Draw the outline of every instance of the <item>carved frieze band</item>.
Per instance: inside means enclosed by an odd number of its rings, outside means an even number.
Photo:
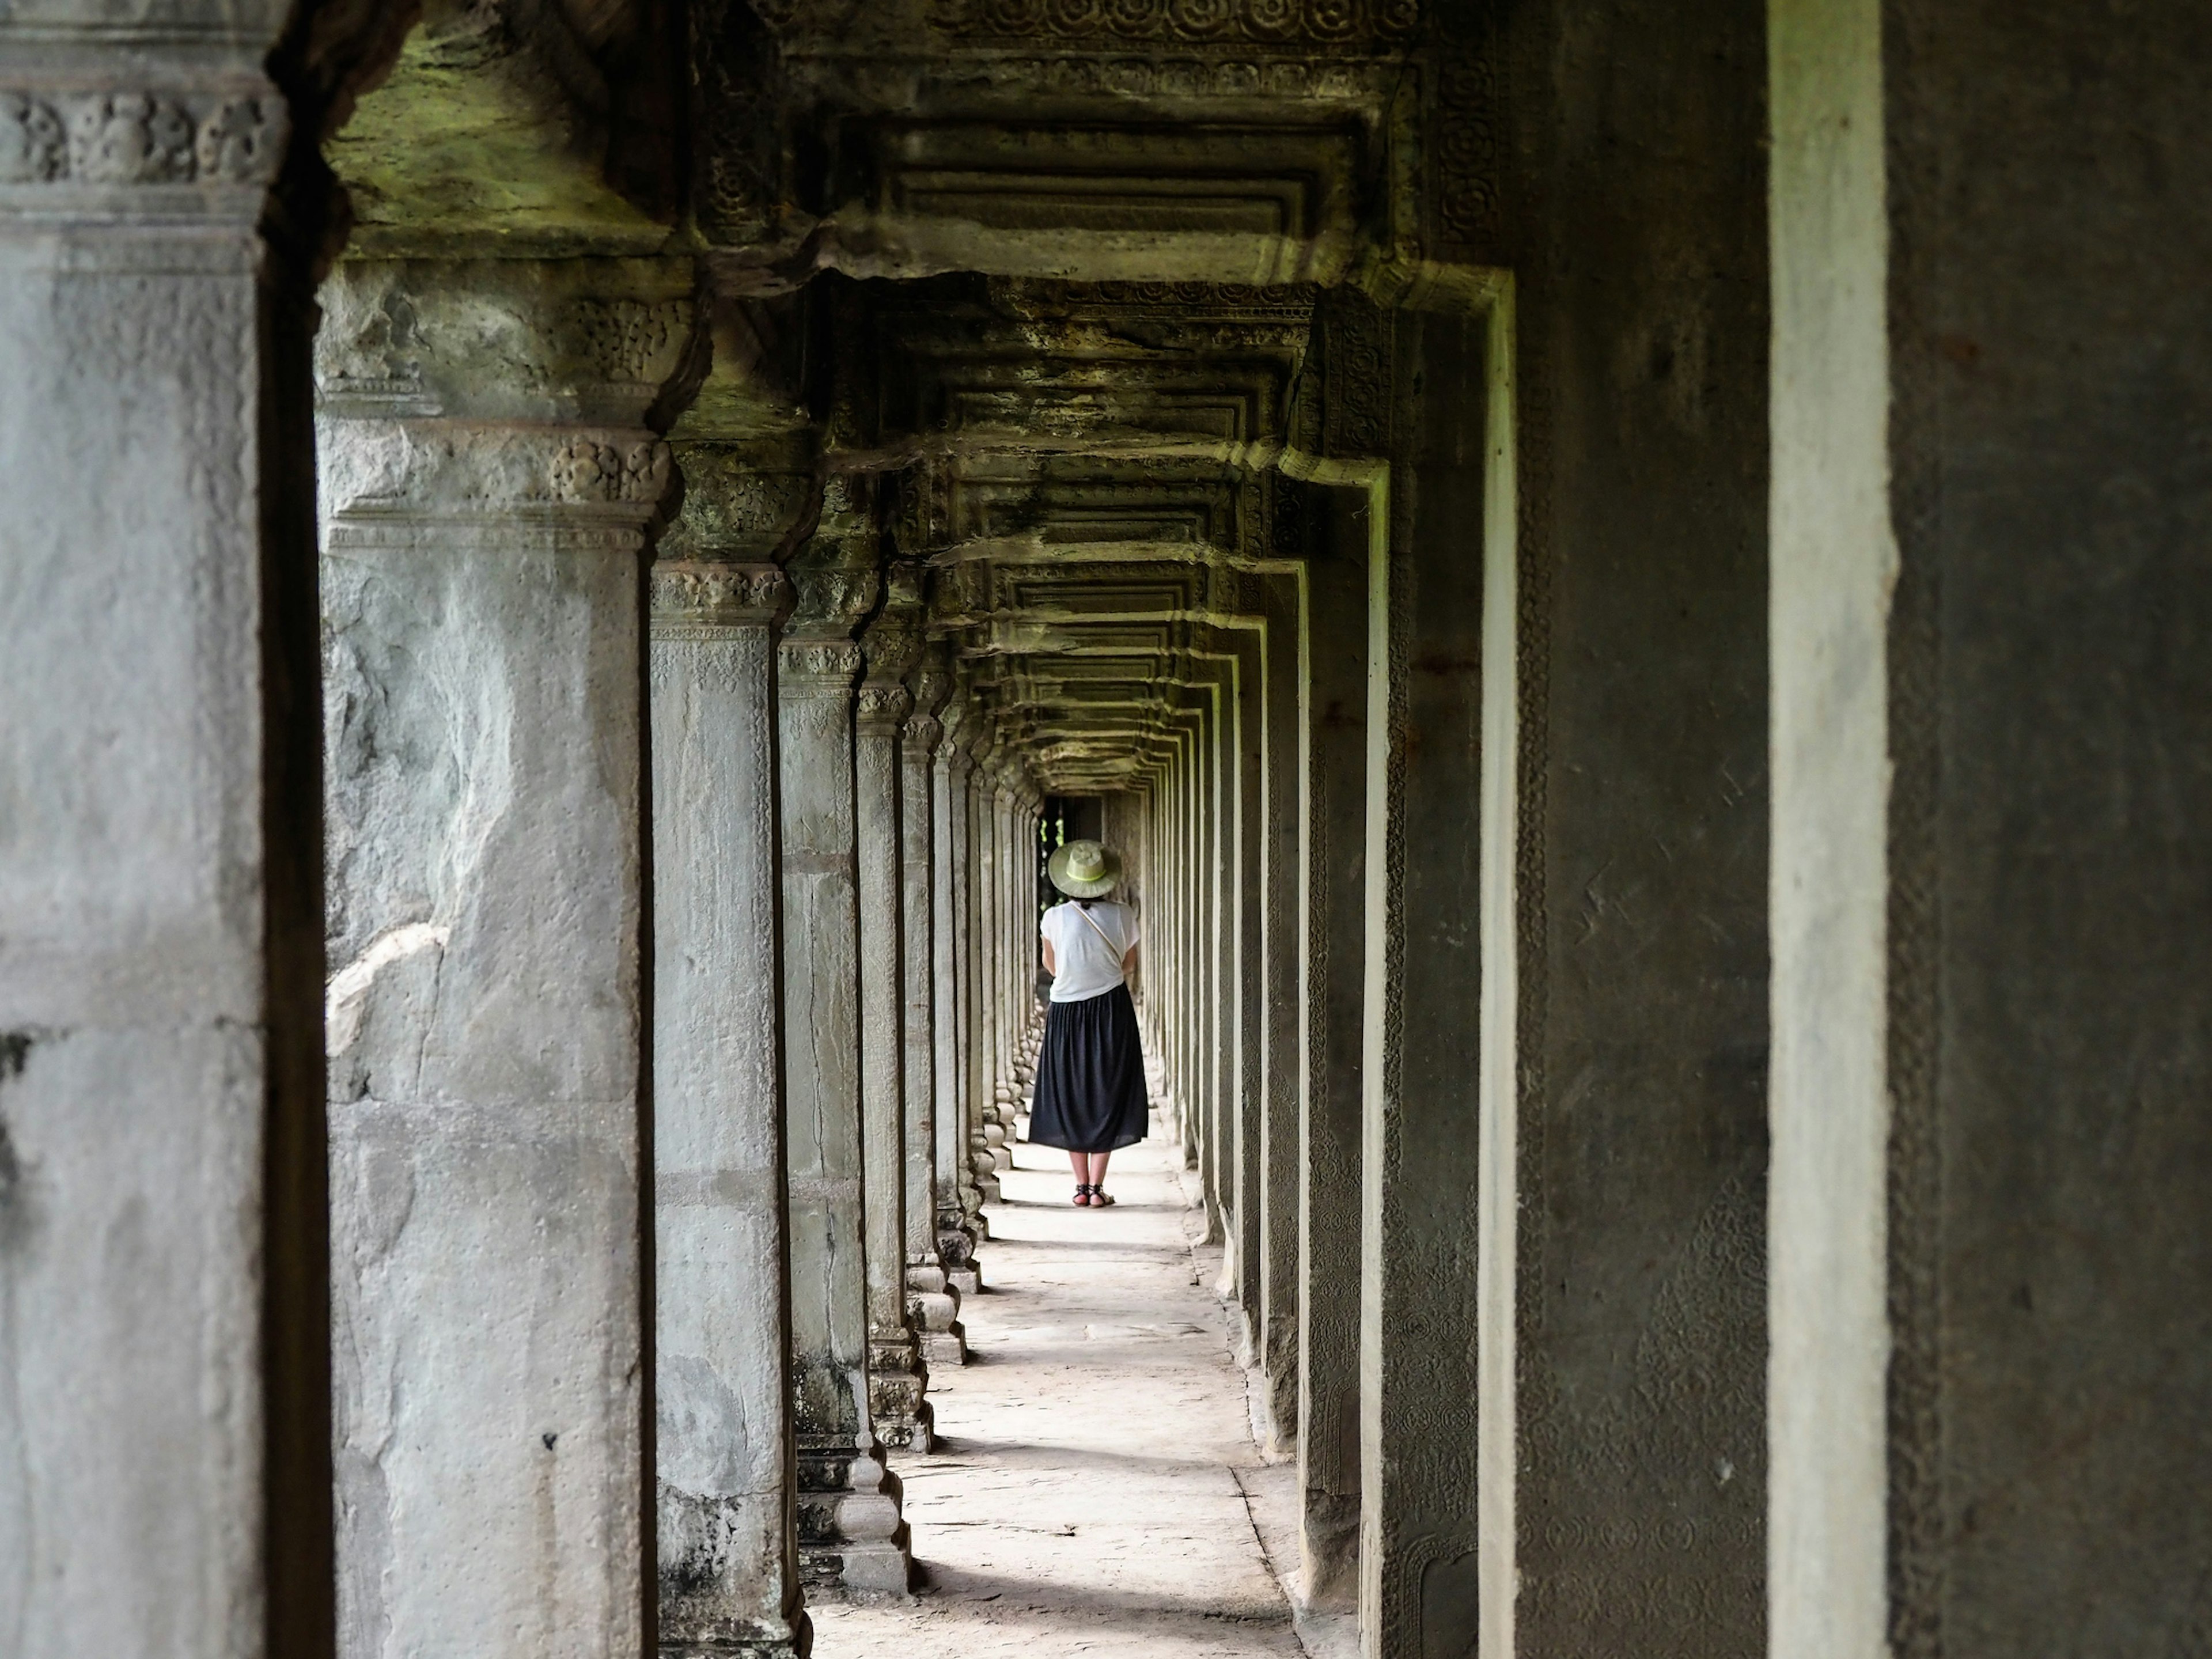
[[[1086,46],[1105,40],[1160,40],[1193,43],[1340,44],[1364,40],[1400,40],[1413,37],[1420,24],[1419,0],[934,0],[929,15],[933,27],[960,38],[1041,39]]]
[[[767,626],[787,605],[792,595],[791,585],[781,569],[772,565],[742,565],[663,561],[655,564],[651,571],[649,604],[655,629],[665,623],[705,627]]]
[[[824,682],[848,687],[861,668],[861,653],[858,645],[850,641],[801,641],[785,640],[779,647],[779,672],[783,679]]]
[[[576,431],[505,426],[466,427],[398,421],[331,420],[322,424],[321,462],[327,500],[335,513],[425,510],[469,514],[534,507],[618,509],[642,521],[654,511],[672,478],[669,446],[650,434],[612,429]]]
[[[102,90],[51,94],[0,89],[0,184],[120,185],[182,184],[268,185],[278,172],[289,123],[283,99],[275,94],[212,95],[153,90]]]

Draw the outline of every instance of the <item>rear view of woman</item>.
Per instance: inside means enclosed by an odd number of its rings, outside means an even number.
[[[1045,912],[1040,926],[1044,964],[1054,980],[1032,1108],[1029,1139],[1068,1151],[1077,1182],[1073,1203],[1080,1206],[1111,1205],[1103,1184],[1110,1152],[1144,1139],[1148,1109],[1138,1026],[1126,978],[1135,964],[1139,939],[1134,914],[1127,906],[1106,899],[1120,879],[1120,860],[1095,841],[1068,842],[1051,856],[1049,878],[1069,899]]]

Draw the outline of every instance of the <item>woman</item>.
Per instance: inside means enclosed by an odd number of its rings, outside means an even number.
[[[1077,1182],[1073,1203],[1079,1206],[1103,1206],[1115,1201],[1103,1188],[1109,1153],[1145,1138],[1147,1109],[1139,1030],[1126,978],[1135,964],[1139,939],[1134,914],[1127,905],[1104,901],[1120,880],[1120,860],[1095,841],[1079,840],[1062,845],[1049,859],[1048,878],[1069,900],[1046,911],[1040,926],[1043,964],[1054,981],[1032,1107],[1029,1140],[1067,1150]]]

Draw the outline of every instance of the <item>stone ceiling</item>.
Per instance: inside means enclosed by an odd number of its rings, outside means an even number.
[[[663,550],[687,558],[777,558],[841,580],[799,584],[809,605],[857,606],[873,675],[929,673],[970,690],[1052,791],[1118,787],[1173,740],[1304,545],[1300,491],[1320,460],[1382,454],[1389,423],[1385,332],[1374,302],[1488,234],[1496,201],[1480,17],[1455,23],[1397,0],[707,0],[676,41],[641,0],[433,1],[398,67],[331,150],[356,201],[356,257],[655,255],[691,262],[712,325],[712,364],[671,433],[685,490]]]

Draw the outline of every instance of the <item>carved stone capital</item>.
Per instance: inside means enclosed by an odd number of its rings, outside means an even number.
[[[911,696],[903,686],[896,683],[872,682],[863,684],[859,692],[856,716],[860,726],[872,735],[895,737],[911,708]]]
[[[943,732],[942,724],[937,718],[926,713],[915,712],[908,718],[901,732],[902,741],[909,750],[924,758],[932,756],[939,746]]]
[[[668,446],[648,432],[609,428],[569,429],[520,425],[328,419],[319,423],[325,511],[332,519],[400,514],[461,518],[507,515],[532,509],[568,509],[641,526],[655,512],[672,476]]]
[[[53,89],[0,87],[0,206],[60,205],[64,194],[91,195],[160,186],[264,190],[277,177],[289,131],[289,112],[276,88],[256,78],[252,83],[208,87],[143,84]]]
[[[799,598],[794,628],[808,633],[848,632],[875,605],[880,579],[874,568],[834,565],[795,569],[791,573]]]
[[[674,456],[684,481],[682,506],[662,544],[669,556],[697,560],[767,561],[781,555],[815,509],[817,485],[812,473],[767,468],[728,446],[695,442],[677,444]]]
[[[319,399],[326,414],[349,418],[427,416],[638,425],[663,389],[685,369],[696,327],[692,269],[688,260],[347,261],[338,265],[318,295],[325,316],[316,339],[315,373]]]
[[[670,623],[702,628],[768,627],[791,601],[791,585],[781,569],[771,564],[742,565],[661,560],[653,567],[650,577],[650,614],[655,629]]]
[[[780,645],[778,655],[779,684],[804,695],[819,695],[831,691],[848,693],[862,666],[860,647],[851,641],[786,640]]]

